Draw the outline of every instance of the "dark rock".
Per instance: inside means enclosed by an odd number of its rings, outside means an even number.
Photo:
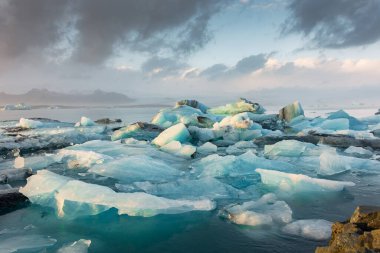
[[[375,113],[375,115],[380,115],[380,110],[379,108],[378,112]]]
[[[119,119],[112,120],[108,118],[101,118],[103,119],[99,119],[95,121],[95,123],[100,124],[106,125],[109,124],[121,123],[122,121],[123,120]]]
[[[331,239],[328,246],[324,247],[318,247],[315,252],[318,253],[352,253],[357,252],[361,253],[374,252],[380,252],[380,207],[366,206],[359,206],[348,221],[334,223],[332,227],[332,232]]]

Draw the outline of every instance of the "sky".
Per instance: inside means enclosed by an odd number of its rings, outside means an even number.
[[[329,95],[343,91],[346,97],[366,96],[380,90],[380,0],[374,0],[156,0],[32,0],[0,0],[0,91],[11,93],[22,93],[34,88],[46,88],[50,90],[64,92],[85,92],[97,89],[120,92],[132,97],[167,96],[183,97],[212,95],[228,97],[249,94],[263,94],[267,91],[278,96],[295,92],[301,99],[313,93],[319,96]]]

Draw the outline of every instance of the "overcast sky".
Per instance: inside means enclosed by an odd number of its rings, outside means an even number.
[[[208,94],[224,96],[275,88],[281,95],[281,89],[310,89],[331,91],[340,89],[351,90],[373,90],[380,86],[380,0],[170,0],[14,0],[0,0],[0,91],[19,93],[35,88],[46,88],[57,91],[87,91],[98,89],[121,92],[135,97],[149,95],[185,97]]]

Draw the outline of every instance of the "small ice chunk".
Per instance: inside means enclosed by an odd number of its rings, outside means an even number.
[[[197,148],[197,153],[203,154],[207,154],[216,153],[217,151],[217,146],[209,142],[207,142]]]
[[[373,153],[369,150],[365,149],[361,147],[350,146],[344,151],[345,153],[360,157],[364,158],[368,158],[372,157]]]
[[[264,150],[264,154],[267,156],[271,157],[278,156],[297,157],[306,154],[309,150],[314,149],[318,146],[315,145],[310,143],[302,142],[295,140],[284,140],[276,143],[272,145],[265,145]]]
[[[288,234],[297,235],[308,239],[317,240],[326,240],[330,238],[332,232],[331,227],[333,223],[322,219],[311,219],[307,220],[298,220],[288,224],[284,227],[283,227],[282,231]]]
[[[322,152],[322,153],[319,158],[320,158],[320,166],[318,171],[317,171],[319,175],[326,175],[328,176],[341,173],[348,170],[351,170],[351,166],[348,160],[334,152]]]
[[[251,201],[245,202],[240,205],[232,205],[228,206],[223,210],[227,213],[226,217],[234,223],[242,225],[254,226],[265,225],[270,225],[274,223],[280,224],[284,224],[288,223],[292,221],[292,211],[286,202],[277,200],[277,197],[273,193],[269,193],[262,196],[259,200],[255,201]]]
[[[98,153],[93,151],[79,150],[65,149],[61,149],[58,154],[59,159],[63,161],[67,161],[68,167],[71,168],[89,168],[97,164],[101,164],[105,162],[113,159],[112,157]]]
[[[14,168],[18,169],[23,168],[24,168],[25,163],[25,159],[23,157],[19,156],[15,159],[14,164]]]
[[[223,106],[215,107],[208,110],[208,113],[217,114],[224,114],[233,115],[244,112],[251,112],[259,114],[261,114],[265,112],[265,110],[260,104],[256,103],[254,103],[246,99],[242,98],[241,98],[235,103],[231,104],[227,104]]]
[[[173,126],[172,126],[165,130],[156,137],[152,142],[154,144],[158,146],[163,146],[171,142],[172,141],[178,141],[182,143],[187,142],[190,138],[190,134],[188,130],[184,124],[183,123],[179,123]]]
[[[340,119],[335,119],[327,120],[323,121],[320,125],[321,128],[327,130],[331,130],[335,131],[340,130],[348,130],[349,128],[349,120],[345,118],[338,118]]]
[[[356,186],[353,182],[340,181],[336,181],[316,178],[312,178],[308,176],[301,174],[295,174],[287,173],[273,170],[259,169],[254,170],[260,174],[262,183],[269,186],[278,188],[283,191],[290,192],[314,192],[337,191],[342,191],[346,187]]]
[[[171,142],[166,144],[159,149],[161,150],[179,156],[187,158],[191,158],[192,155],[196,152],[196,148],[194,146],[190,145],[182,144],[178,141],[171,141]]]
[[[243,129],[251,129],[251,127],[255,126],[257,129],[257,125],[261,127],[259,124],[254,124],[252,120],[250,118],[248,114],[249,113],[243,112],[245,113],[240,113],[232,116],[228,116],[223,119],[219,122],[216,122],[213,127],[215,128],[213,129],[219,129],[223,127],[227,127],[229,126],[234,128]]]
[[[240,141],[230,146],[226,149],[226,153],[232,155],[239,155],[244,153],[248,151],[249,150],[253,152],[256,152],[257,145],[256,145],[251,141]]]
[[[83,126],[84,127],[90,126],[94,126],[97,124],[89,118],[82,116],[79,122],[78,122],[74,125],[77,127]]]
[[[28,119],[24,118],[20,118],[18,126],[22,128],[29,129],[39,128],[43,126],[43,123],[39,121],[35,120]]]
[[[69,244],[58,249],[57,253],[87,253],[91,243],[91,240],[81,239],[80,240],[69,243]]]

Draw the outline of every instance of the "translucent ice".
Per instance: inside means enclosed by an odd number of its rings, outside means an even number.
[[[336,131],[339,130],[348,130],[349,128],[349,120],[345,118],[338,118],[340,119],[336,119],[326,120],[321,123],[320,126],[323,129]]]
[[[162,128],[156,125],[148,123],[142,122],[138,122],[133,124],[132,124],[115,131],[112,135],[111,138],[113,141],[121,139],[128,138],[132,137],[141,140],[150,140],[158,136],[163,130]]]
[[[17,235],[9,237],[8,236],[4,237],[0,237],[0,252],[3,253],[26,252],[31,252],[29,251],[35,252],[39,250],[42,250],[47,247],[53,246],[58,240],[41,235],[37,234],[28,234],[26,235]]]
[[[278,188],[283,191],[290,192],[313,192],[336,191],[342,191],[346,187],[355,186],[354,182],[336,181],[316,178],[312,178],[308,176],[301,174],[295,174],[287,173],[273,170],[259,169],[255,170],[260,174],[262,183],[269,186]]]
[[[292,221],[292,211],[286,202],[277,200],[277,197],[273,193],[269,193],[262,196],[259,200],[246,202],[240,205],[231,205],[225,208],[224,210],[228,219],[229,219],[234,223],[242,225],[254,226],[267,225],[271,225],[274,223],[280,224],[284,224],[288,223]]]
[[[209,154],[216,153],[217,151],[217,146],[209,142],[207,142],[203,144],[197,148],[197,153],[204,154]]]
[[[22,128],[29,129],[39,128],[43,126],[43,123],[39,121],[35,120],[28,119],[24,118],[20,118],[18,126]]]
[[[172,214],[198,210],[207,211],[215,208],[215,204],[211,201],[207,199],[193,200],[186,200],[182,199],[174,200],[155,196],[145,193],[117,193],[107,187],[99,185],[91,184],[69,178],[44,170],[36,172],[38,173],[29,178],[26,186],[20,189],[21,193],[28,197],[31,202],[39,205],[52,207],[56,209],[58,216],[72,218],[85,215],[95,215],[105,211],[113,207],[117,209],[120,214],[127,214],[131,216],[142,216],[147,217],[159,214]]]
[[[325,220],[317,219],[311,219],[309,220],[298,220],[288,224],[287,225],[283,227],[282,231],[289,234],[296,235],[309,239],[316,240],[326,240],[330,238],[331,234],[331,227],[333,223]]]
[[[349,146],[344,152],[348,154],[356,156],[365,158],[369,158],[372,157],[373,153],[369,150],[361,147]]]
[[[351,116],[346,112],[342,110],[337,111],[332,113],[330,113],[330,115],[326,118],[330,120],[333,119],[341,119],[343,118],[348,120],[349,122],[349,128],[353,130],[365,130],[369,127],[368,126],[356,118]]]
[[[163,146],[171,142],[172,141],[178,141],[182,143],[187,142],[190,138],[190,134],[186,127],[183,123],[179,123],[173,126],[172,126],[165,130],[152,141],[152,143],[159,146]]]
[[[145,181],[159,181],[172,180],[176,177],[180,175],[180,171],[170,166],[166,163],[160,160],[151,157],[146,155],[136,155],[116,160],[103,164],[98,164],[93,167],[88,171],[102,176],[110,177],[124,182]]]
[[[93,151],[81,150],[66,149],[62,149],[58,152],[57,156],[61,161],[66,162],[69,168],[89,168],[96,164],[101,164],[105,162],[114,159],[111,157],[103,154],[97,153]]]
[[[58,249],[57,253],[87,253],[91,243],[91,240],[81,239],[80,240],[69,243],[69,244]]]
[[[77,127],[83,126],[84,127],[93,126],[97,124],[89,118],[82,116],[79,122],[78,122],[74,125]]]
[[[351,169],[351,165],[347,159],[344,159],[345,157],[339,155],[334,152],[323,152],[320,156],[320,166],[318,171],[317,171],[319,175],[332,175],[344,172]]]
[[[302,142],[294,140],[284,140],[276,143],[272,145],[265,145],[264,150],[264,154],[271,157],[278,156],[299,157],[297,156],[306,155],[311,150],[316,148],[316,145],[310,143]]]
[[[172,141],[159,148],[162,150],[166,152],[171,153],[178,156],[189,158],[196,152],[196,147],[195,147],[191,145],[182,144],[178,141]]]

